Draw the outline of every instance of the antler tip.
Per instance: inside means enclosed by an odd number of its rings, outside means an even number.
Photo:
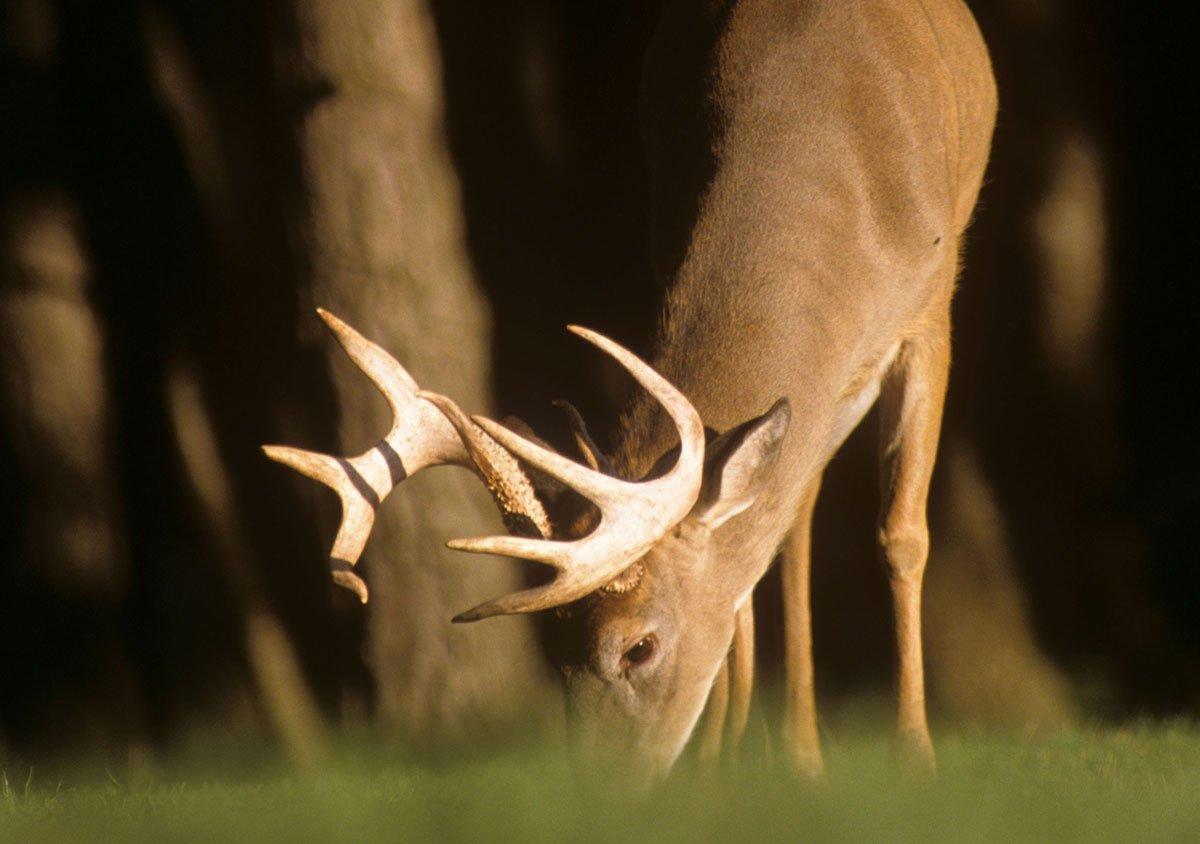
[[[351,571],[346,569],[332,571],[332,578],[336,584],[353,592],[358,598],[362,604],[368,603],[369,597],[369,591],[367,585],[358,575]]]
[[[471,623],[496,616],[513,612],[511,606],[506,606],[511,600],[511,596],[486,601],[456,615],[452,619],[452,623],[458,624]]]
[[[415,395],[419,398],[429,402],[440,408],[447,408],[453,406],[453,402],[445,396],[437,392],[421,389],[417,389]]]
[[[316,307],[316,313],[329,328],[337,334],[340,334],[350,328],[345,322],[328,310],[322,307]]]
[[[315,310],[319,318],[331,329],[335,330],[344,325],[343,321],[324,307],[317,307]]]
[[[265,456],[273,461],[281,463],[286,463],[290,452],[293,450],[288,447],[278,445],[264,444],[259,447]]]
[[[263,452],[269,459],[293,469],[332,488],[340,494],[348,481],[342,461],[329,455],[286,446],[267,445],[262,447]]]

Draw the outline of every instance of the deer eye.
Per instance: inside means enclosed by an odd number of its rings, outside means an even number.
[[[633,644],[624,654],[621,661],[623,671],[645,664],[654,655],[657,645],[657,641],[654,635],[643,637]]]

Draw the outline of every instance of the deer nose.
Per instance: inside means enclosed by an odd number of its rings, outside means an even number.
[[[645,796],[662,779],[665,772],[662,767],[637,751],[630,742],[609,742],[594,734],[584,742],[579,735],[571,744],[571,759],[573,773],[577,781],[587,787],[598,788],[636,797]]]

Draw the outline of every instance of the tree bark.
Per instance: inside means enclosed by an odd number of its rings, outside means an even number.
[[[430,11],[418,0],[382,4],[369,0],[330,3],[308,0],[294,4],[293,39],[281,47],[280,91],[297,114],[295,129],[303,178],[303,197],[293,210],[299,249],[308,264],[310,305],[327,307],[394,354],[422,385],[453,395],[466,409],[488,411],[490,317],[467,260],[458,187],[444,138],[439,57]],[[442,546],[446,538],[496,532],[498,524],[484,489],[470,473],[446,469],[412,479],[381,509],[362,565],[372,590],[367,622],[367,659],[375,679],[377,712],[385,722],[417,732],[467,726],[481,714],[496,716],[512,711],[537,675],[537,654],[525,619],[501,619],[477,627],[450,626],[448,617],[474,600],[518,587],[518,573],[511,562],[457,558]],[[360,452],[387,431],[391,421],[385,403],[333,343],[326,343],[339,417],[338,447],[345,455]]]

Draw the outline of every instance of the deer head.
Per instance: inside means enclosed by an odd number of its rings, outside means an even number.
[[[724,529],[728,522],[754,504],[772,474],[791,414],[782,400],[764,414],[706,442],[698,493],[678,519],[612,581],[577,601],[558,609],[547,622],[548,650],[563,676],[573,745],[586,759],[610,759],[633,785],[642,787],[669,770],[692,734],[731,645],[737,609],[748,597],[760,572],[752,562],[762,555],[742,553],[740,532]],[[674,448],[660,459],[650,478],[676,458]],[[586,518],[572,530],[587,529]]]
[[[679,442],[643,479],[617,478],[573,408],[567,407],[586,467],[483,416],[468,417],[450,398],[422,390],[394,359],[323,310],[321,315],[354,360],[387,397],[396,419],[390,434],[364,454],[349,460],[282,447],[265,447],[268,455],[332,487],[342,499],[343,516],[331,556],[334,579],[367,599],[366,585],[350,570],[364,547],[377,507],[400,480],[426,466],[451,463],[474,469],[493,494],[511,535],[451,540],[448,547],[468,552],[507,555],[552,567],[555,576],[548,583],[488,601],[453,618],[455,622],[474,622],[494,615],[556,610],[548,627],[551,653],[563,677],[573,744],[590,759],[598,756],[622,762],[644,783],[666,773],[686,744],[729,649],[736,610],[749,593],[757,575],[720,536],[723,526],[754,503],[771,475],[790,418],[786,401],[709,442],[702,420],[688,399],[647,364],[608,338],[579,326],[568,329],[616,359],[661,405],[675,425]],[[584,503],[568,516],[551,519],[535,478],[548,478],[576,492]]]

